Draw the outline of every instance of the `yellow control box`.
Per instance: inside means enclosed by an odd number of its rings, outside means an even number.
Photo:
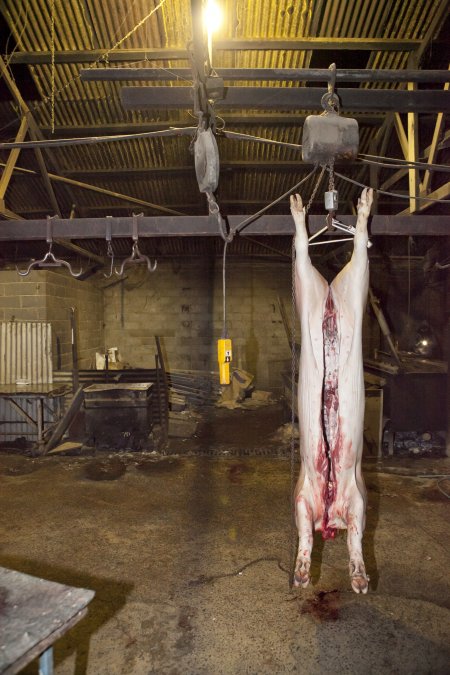
[[[218,339],[218,360],[219,366],[220,384],[230,384],[230,364],[232,360],[232,346],[231,339],[225,338],[227,339]]]

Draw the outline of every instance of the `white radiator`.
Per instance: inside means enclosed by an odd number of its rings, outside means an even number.
[[[18,382],[36,384],[53,382],[52,361],[52,336],[50,323],[30,321],[12,321],[8,322],[0,322],[0,384],[14,384]]]

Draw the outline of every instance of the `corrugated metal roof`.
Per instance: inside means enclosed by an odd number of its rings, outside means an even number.
[[[80,79],[80,67],[103,68],[114,49],[184,49],[192,39],[191,3],[187,0],[139,0],[126,4],[119,0],[26,0],[3,0],[1,10],[9,38],[4,44],[5,59],[39,127],[47,130],[55,123],[55,139],[72,127],[72,135],[83,136],[93,128],[129,125],[131,130],[146,122],[196,125],[196,118],[183,109],[126,111],[120,101],[121,82],[87,82]],[[216,39],[278,39],[327,38],[352,39],[429,40],[446,19],[441,0],[380,0],[376,3],[363,0],[303,0],[299,1],[223,0],[224,24]],[[59,148],[45,154],[49,170],[126,195],[188,213],[205,213],[205,199],[198,192],[189,137],[168,137]],[[285,192],[310,170],[301,163],[301,152],[287,148],[248,141],[218,138],[221,163],[226,166],[220,177],[218,196],[228,213],[250,213]],[[340,58],[356,68],[407,68],[409,51],[360,50],[330,53],[296,48],[295,43],[283,49],[272,49],[268,41],[266,49],[213,49],[213,65],[217,68],[293,68],[326,67],[332,58],[340,68]],[[14,174],[6,195],[6,206],[24,218],[53,213],[43,180],[38,175]],[[77,213],[103,215],[139,208],[106,194],[52,183],[64,216],[69,214],[75,197]],[[272,120],[270,124],[247,124],[255,111],[239,111],[246,124],[221,113],[227,128],[256,136],[301,144],[302,124]],[[77,63],[13,65],[14,53],[56,52],[102,50],[95,63],[84,61],[82,54]],[[20,118],[15,101],[0,101],[0,139],[13,140]],[[154,60],[145,56],[137,62],[114,62],[114,66],[149,66],[169,70],[190,65],[187,60]],[[369,153],[380,125],[364,125],[364,114],[360,114],[360,152]],[[337,179],[343,213],[348,210],[359,188]],[[32,150],[21,151],[17,165],[38,170]],[[348,165],[345,172],[353,178],[368,180],[368,170]],[[143,86],[191,86],[189,81],[134,83]],[[297,82],[253,82],[251,86],[305,86]],[[400,84],[366,83],[359,87],[397,88]],[[305,196],[313,190],[313,179],[301,189]],[[279,171],[277,162],[292,161],[292,166]],[[233,162],[248,162],[247,166],[233,167]],[[5,163],[9,154],[1,151],[0,158]],[[305,111],[292,111],[301,120]],[[398,207],[394,199],[391,213]]]

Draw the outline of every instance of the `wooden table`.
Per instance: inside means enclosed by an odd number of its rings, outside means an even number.
[[[0,567],[0,674],[5,675],[14,675],[36,658],[40,657],[39,666],[41,675],[53,675],[53,644],[84,617],[87,612],[87,606],[94,596],[94,591],[67,586]]]

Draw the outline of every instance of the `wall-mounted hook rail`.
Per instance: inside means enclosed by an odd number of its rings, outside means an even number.
[[[142,212],[141,214],[133,214],[132,235],[133,242],[131,255],[123,261],[120,268],[115,268],[115,272],[118,276],[122,275],[126,266],[130,264],[146,264],[148,271],[152,272],[156,270],[157,264],[156,259],[153,264],[148,257],[140,252],[138,245],[138,218],[143,216]]]
[[[37,268],[66,267],[69,271],[70,275],[75,278],[80,277],[83,272],[83,268],[77,273],[74,272],[69,262],[68,261],[56,258],[52,251],[53,240],[52,235],[52,219],[57,216],[47,216],[47,233],[46,240],[49,245],[49,249],[42,259],[38,260],[33,260],[25,271],[21,271],[16,267],[16,271],[21,276],[28,276],[32,270]]]

